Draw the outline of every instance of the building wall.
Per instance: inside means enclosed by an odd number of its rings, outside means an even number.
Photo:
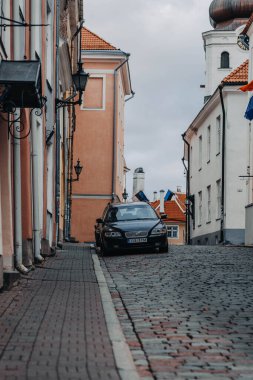
[[[245,224],[246,222],[245,231],[245,244],[249,245],[253,245],[253,132],[252,125],[249,125],[248,142],[248,147],[249,159],[247,172],[244,173],[252,177],[247,178],[246,182],[247,190],[247,203],[245,211]],[[249,83],[253,78],[253,25],[251,25],[247,33],[249,37]],[[252,96],[252,92],[248,92],[248,100]]]
[[[177,221],[173,222],[166,222],[167,229],[169,225],[170,227],[177,226],[178,228],[178,236],[174,238],[168,237],[168,241],[170,245],[184,245],[185,243],[185,223],[180,222]]]
[[[237,44],[237,37],[240,33],[243,27],[239,27],[237,31],[223,31],[213,30],[203,33],[203,37],[205,46],[206,58],[206,86],[205,90],[206,96],[212,95],[218,86],[225,77],[234,69],[244,62],[248,57],[248,52],[241,50]],[[230,59],[230,68],[221,68],[221,52],[228,52]]]
[[[190,139],[191,159],[190,166],[191,170],[190,181],[191,194],[195,194],[195,229],[193,223],[191,223],[191,236],[194,242],[199,241],[201,236],[205,244],[210,244],[210,236],[212,236],[212,244],[218,243],[220,227],[220,208],[219,206],[221,193],[218,187],[218,181],[221,181],[221,168],[222,162],[221,139],[219,149],[217,143],[217,135],[218,121],[220,117],[220,128],[222,128],[222,112],[218,94],[212,106],[204,112],[198,123],[196,121],[195,132]],[[238,178],[247,167],[247,153],[245,150],[247,139],[247,122],[242,117],[247,104],[247,96],[240,92],[228,89],[225,93],[225,107],[227,116],[226,129],[226,155],[225,178],[225,238],[228,243],[243,243],[245,220],[244,208],[246,203],[246,190],[245,183]],[[199,149],[200,144],[202,144],[202,160],[199,159],[201,155]],[[200,207],[202,198],[202,207]]]
[[[83,105],[77,109],[77,126],[74,138],[74,165],[79,157],[83,168],[79,181],[73,183],[72,214],[71,235],[80,241],[94,241],[94,226],[96,218],[100,216],[107,203],[112,199],[113,141],[114,97],[114,70],[120,62],[120,60],[90,60],[85,58],[85,70],[90,73],[90,78],[85,92]],[[124,100],[125,96],[122,81],[121,74],[117,75],[116,92],[116,156],[115,185],[116,193],[121,199],[124,187]],[[88,213],[84,212],[89,209]]]

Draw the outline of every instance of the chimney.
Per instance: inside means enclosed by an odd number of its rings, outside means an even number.
[[[160,214],[164,213],[165,209],[164,211],[164,195],[165,191],[164,190],[160,190]]]
[[[143,168],[136,168],[133,175],[133,197],[140,191],[144,191],[145,179],[145,174]]]
[[[158,200],[157,199],[157,191],[154,191],[153,195],[154,194],[153,202],[154,201]]]
[[[182,186],[177,186],[177,192],[180,193],[181,193],[182,189]]]

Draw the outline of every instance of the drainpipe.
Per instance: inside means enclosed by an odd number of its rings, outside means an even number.
[[[190,151],[190,145],[186,139],[186,137],[185,139],[186,133],[185,133],[181,135],[184,142],[187,146],[187,154],[188,166],[187,168],[184,161],[184,157],[182,160],[187,174],[186,179],[186,197],[187,201],[186,224],[186,236],[187,234],[186,240],[188,245],[190,245],[191,238],[190,229],[190,214],[189,209],[190,205],[188,204],[189,200],[190,192]]]
[[[219,86],[220,97],[222,109],[223,118],[222,127],[222,165],[221,186],[221,215],[220,236],[220,243],[224,243],[224,221],[225,195],[225,152],[226,132],[226,128],[225,130],[226,124],[226,119],[224,101],[223,94],[222,89],[223,91],[223,85]]]
[[[22,250],[22,230],[21,197],[21,165],[20,158],[21,160],[20,151],[20,145],[19,132],[16,130],[21,126],[15,122],[14,127],[14,136],[17,137],[13,139],[13,149],[14,171],[14,235],[15,257],[15,265],[17,270],[25,275],[30,271],[23,265]],[[15,118],[20,117],[20,110],[17,110],[15,114]]]
[[[56,108],[56,134],[55,132],[56,140],[55,163],[55,211],[56,233],[56,246],[58,245],[59,237],[59,224],[60,202],[60,109]],[[59,42],[60,12],[60,0],[57,0],[56,7],[56,57],[55,80],[55,96],[58,100],[60,98],[59,93]]]
[[[115,180],[116,164],[117,146],[116,136],[117,137],[116,131],[117,123],[116,124],[117,116],[117,107],[116,103],[117,99],[116,93],[117,95],[117,80],[116,82],[117,77],[117,73],[120,68],[125,64],[128,62],[130,54],[125,54],[127,58],[120,64],[114,69],[114,100],[113,127],[113,151],[112,170],[112,201],[114,201],[115,197]]]
[[[22,210],[21,187],[21,168],[20,135],[18,131],[20,127],[19,123],[15,123],[14,126],[13,152],[14,174],[14,231],[15,263],[16,269],[23,274],[27,274],[29,271],[23,264],[22,236]],[[19,41],[19,33],[18,28],[14,28],[14,60],[20,60],[19,47],[16,41]],[[18,7],[14,5],[14,18],[18,20]],[[15,113],[15,119],[20,119],[20,108]]]
[[[39,143],[38,138],[37,123],[36,116],[32,115],[31,137],[32,141],[32,185],[33,189],[32,193],[33,201],[33,228],[34,248],[35,262],[41,262],[44,260],[40,253],[40,248],[41,238],[40,233],[39,210],[39,192],[42,189],[39,189],[38,172],[38,147]]]

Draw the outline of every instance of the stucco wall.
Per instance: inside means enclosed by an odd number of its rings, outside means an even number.
[[[217,122],[217,117],[221,116],[221,128],[222,126],[222,112],[220,102],[217,95],[217,101],[213,103],[213,107],[203,112],[203,116],[200,120],[195,131],[190,140],[192,155],[190,164],[191,168],[190,184],[191,194],[195,194],[195,229],[191,228],[191,235],[192,239],[210,234],[213,234],[220,230],[220,219],[218,214],[217,181],[221,179],[222,151],[218,152],[216,144]],[[225,229],[230,230],[240,230],[245,228],[245,208],[247,195],[245,182],[240,180],[239,175],[241,175],[247,170],[247,146],[248,124],[243,117],[247,104],[247,95],[237,91],[229,90],[229,94],[225,95],[225,107],[227,115],[226,130],[226,154],[225,177]],[[207,187],[211,185],[211,217],[208,221],[207,209],[208,205],[207,194]],[[208,161],[207,146],[208,148],[207,135],[209,125],[210,127],[211,144],[210,159]],[[202,191],[202,222],[199,221],[199,192]],[[199,139],[202,135],[202,164],[199,163]]]
[[[237,43],[237,39],[238,31],[222,31],[212,30],[207,32],[203,33],[203,38],[206,44],[206,90],[205,88],[206,95],[212,95],[217,87],[226,76],[230,74],[230,72],[244,62],[248,57],[248,52],[243,50],[238,47]],[[230,67],[226,69],[220,68],[221,52],[228,52],[230,60]]]
[[[73,199],[72,204],[72,221],[75,221],[72,224],[71,235],[75,237],[78,241],[83,242],[95,242],[94,231],[94,226],[96,222],[96,219],[102,216],[102,213],[109,201],[105,199]]]
[[[89,81],[87,85],[87,92],[84,93],[84,101],[81,107],[76,109],[76,130],[74,138],[74,165],[79,157],[83,166],[83,170],[78,181],[73,183],[72,195],[73,195],[71,227],[71,235],[81,241],[94,241],[94,225],[96,218],[100,217],[104,207],[111,200],[112,192],[113,134],[114,100],[114,69],[119,63],[119,61],[108,62],[108,60],[95,61],[90,61],[86,58],[85,63],[85,70],[90,72],[91,78],[100,78],[99,83],[92,83],[92,98],[86,101],[86,99],[89,95]],[[120,197],[123,191],[124,181],[123,173],[124,157],[124,90],[120,72],[117,79],[116,120],[116,157],[115,184],[116,194]],[[103,81],[103,86],[101,87],[101,78]],[[97,106],[95,109],[92,104]]]

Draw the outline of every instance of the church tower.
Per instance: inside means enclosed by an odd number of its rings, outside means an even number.
[[[205,86],[206,90],[205,94],[207,99],[212,95],[225,76],[245,61],[249,54],[238,47],[237,42],[238,36],[247,22],[253,11],[253,0],[213,0],[209,9],[210,22],[214,29],[203,33],[204,46],[206,58],[206,81]]]

